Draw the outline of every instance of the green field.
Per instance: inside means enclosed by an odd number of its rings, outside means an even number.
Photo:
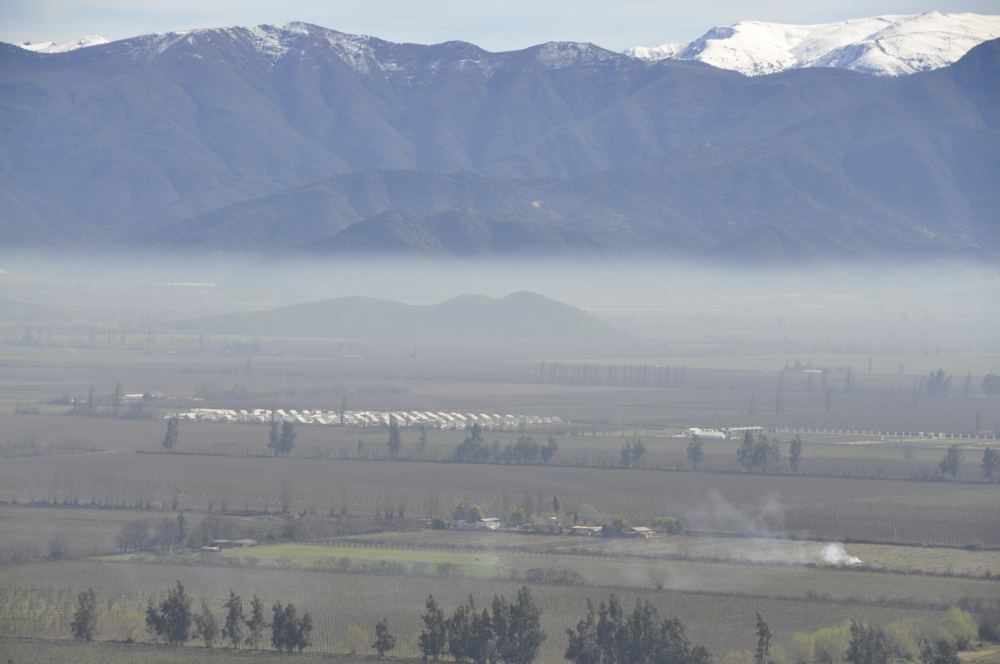
[[[453,551],[438,551],[430,550],[414,551],[408,550],[326,546],[287,543],[274,545],[253,547],[248,549],[226,549],[219,553],[221,557],[235,559],[251,559],[262,564],[287,562],[304,567],[336,560],[394,562],[411,566],[415,564],[432,565],[451,564],[466,568],[491,568],[500,565],[500,558],[494,555]]]
[[[732,593],[781,598],[815,596],[840,600],[952,604],[964,599],[991,601],[1000,595],[1000,581],[859,571],[828,566],[733,564],[717,562],[659,561],[631,557],[505,552],[495,553],[472,553],[442,549],[387,548],[327,545],[282,544],[221,551],[219,557],[256,564],[336,570],[353,568],[349,563],[370,562],[388,562],[398,564],[398,573],[502,579],[530,579],[531,569],[574,573],[579,583],[599,587],[680,590],[696,590],[712,593]],[[441,564],[455,567],[442,570]]]
[[[537,536],[499,532],[449,531],[422,530],[418,532],[396,533],[390,532],[344,538],[351,542],[370,547],[404,547],[469,550],[490,552],[513,551],[543,554],[577,554],[646,559],[689,559],[718,562],[807,565],[823,564],[823,550],[829,543],[815,541],[766,538],[705,537],[686,535],[663,536],[650,540],[587,538],[571,536]],[[918,572],[941,575],[986,576],[1000,577],[1000,556],[994,551],[977,551],[940,547],[922,547],[853,543],[845,547],[850,554],[859,557],[866,567],[905,573]]]

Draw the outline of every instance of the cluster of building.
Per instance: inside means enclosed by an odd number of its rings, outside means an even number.
[[[258,544],[257,540],[249,538],[244,538],[240,539],[213,539],[207,544],[201,547],[201,551],[207,551],[216,552],[223,549],[238,548],[247,548],[255,546]]]
[[[393,423],[400,427],[425,427],[431,429],[451,429],[460,430],[470,428],[476,424],[487,430],[511,429],[523,426],[535,427],[558,425],[564,423],[560,417],[554,416],[418,411],[357,411],[274,409],[232,410],[228,409],[195,408],[175,415],[179,419],[186,420],[269,424],[274,421],[333,426],[368,427],[387,427]]]
[[[492,517],[485,517],[475,521],[466,521],[458,520],[447,523],[450,528],[469,530],[479,530],[500,531],[545,534],[562,534],[566,533],[576,536],[605,537],[605,527],[593,525],[574,525],[567,529],[563,528],[556,517],[537,517],[526,523],[506,526],[500,519]],[[629,537],[639,539],[649,539],[654,537],[656,533],[652,528],[638,526],[630,526],[618,537]]]
[[[737,427],[705,428],[693,427],[689,428],[685,436],[690,438],[707,439],[741,439],[748,432],[754,435],[758,435],[764,432],[764,427],[758,426],[750,426],[748,427]]]

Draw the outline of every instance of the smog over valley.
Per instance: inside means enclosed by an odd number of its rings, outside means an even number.
[[[455,0],[122,3],[109,0],[10,0],[0,11],[0,661],[9,664],[226,664],[291,661],[505,664],[1000,664],[1000,15],[992,2],[703,2],[697,8],[645,1],[458,4]]]

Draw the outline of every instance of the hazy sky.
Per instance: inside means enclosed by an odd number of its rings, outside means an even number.
[[[148,33],[203,27],[306,21],[347,32],[369,34],[396,41],[431,43],[455,39],[474,42],[493,51],[518,48],[550,40],[591,41],[613,49],[694,39],[714,25],[750,19],[799,23],[824,22],[891,13],[914,13],[932,10],[956,12],[1000,13],[1000,0],[939,0],[935,2],[908,0],[760,0],[755,2],[742,0],[427,0],[0,0],[0,42],[63,40],[93,32],[114,39]]]

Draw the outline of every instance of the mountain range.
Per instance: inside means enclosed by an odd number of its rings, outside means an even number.
[[[460,41],[434,45],[399,44],[295,22],[286,26],[210,29],[139,37],[47,55],[0,43],[0,239],[5,246],[166,248],[344,256],[376,254],[467,257],[518,255],[714,256],[729,260],[960,255],[992,259],[1000,249],[998,177],[1000,166],[1000,41],[983,42],[952,65],[908,76],[880,77],[834,68],[803,68],[756,78],[683,59],[645,60],[584,43],[555,42],[497,54]]]
[[[1000,37],[1000,15],[929,11],[920,14],[879,16],[821,24],[805,25],[744,21],[732,25],[713,27],[699,38],[688,43],[666,43],[652,47],[635,47],[624,50],[625,55],[647,60],[675,59],[697,61],[749,75],[769,74],[794,68],[815,67],[844,68],[876,75],[902,75],[939,68],[953,63],[979,43]],[[42,53],[57,53],[109,43],[108,39],[96,34],[89,34],[80,38],[64,42],[18,42],[21,48]],[[261,26],[261,43],[273,40],[273,36],[265,36],[268,26]],[[285,48],[276,42],[275,49]]]

